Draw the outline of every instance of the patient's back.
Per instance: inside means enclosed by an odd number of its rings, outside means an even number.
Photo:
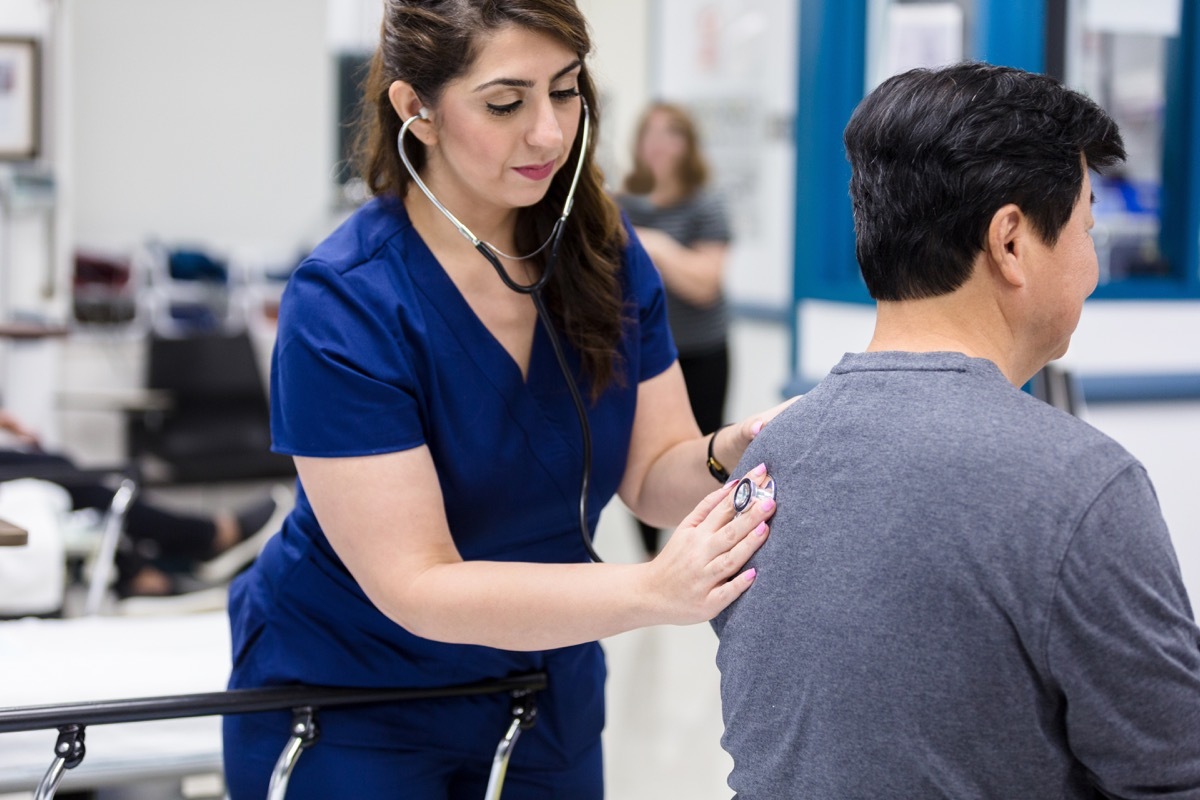
[[[823,383],[768,425],[744,456],[739,472],[764,461],[775,479],[778,503],[769,540],[751,562],[759,569],[755,585],[717,620],[726,748],[735,759],[729,785],[745,800],[772,798],[1094,798],[1093,783],[1122,798],[1159,787],[1157,797],[1200,798],[1200,642],[1165,525],[1143,468],[1120,446],[1081,421],[1018,391],[990,361],[953,354],[870,353],[847,356]]]

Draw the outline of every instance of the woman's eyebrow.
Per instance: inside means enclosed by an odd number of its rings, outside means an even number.
[[[535,82],[530,80],[510,78],[498,78],[486,82],[476,87],[473,91],[478,92],[495,85],[517,88],[534,88]],[[577,59],[561,69],[552,76],[551,83],[582,66],[582,61]]]

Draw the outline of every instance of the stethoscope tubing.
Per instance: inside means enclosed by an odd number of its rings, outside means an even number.
[[[422,118],[414,115],[403,123],[397,138],[397,148],[402,162],[420,190],[492,266],[506,287],[515,292],[530,296],[540,321],[548,336],[558,365],[571,396],[580,426],[583,450],[579,504],[579,526],[581,539],[588,556],[593,562],[603,563],[593,544],[588,517],[588,499],[592,458],[592,436],[584,402],[567,360],[559,337],[543,300],[542,291],[549,281],[558,263],[560,245],[566,222],[572,208],[576,189],[582,170],[586,149],[590,141],[590,115],[586,101],[581,97],[583,112],[583,133],[578,160],[562,213],[555,222],[549,237],[538,249],[527,255],[518,257],[508,256],[477,237],[436,198],[420,177],[408,158],[403,145],[403,138],[412,123]],[[542,274],[530,284],[522,284],[512,279],[498,259],[502,256],[516,260],[531,258],[544,250],[548,244],[550,249]]]

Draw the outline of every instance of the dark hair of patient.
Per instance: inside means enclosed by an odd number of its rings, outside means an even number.
[[[920,299],[950,293],[965,283],[986,240],[988,227],[995,212],[1008,203],[1017,204],[1046,244],[1053,247],[1078,201],[1083,181],[1082,156],[1089,168],[1098,171],[1123,161],[1126,153],[1116,123],[1093,101],[1046,76],[980,63],[965,63],[937,70],[916,69],[887,79],[861,102],[845,130],[844,141],[852,169],[850,188],[856,235],[856,254],[871,297],[885,301]]]
[[[555,38],[584,61],[591,48],[587,24],[573,0],[385,0],[380,40],[365,81],[355,146],[356,165],[373,195],[403,198],[412,182],[397,153],[397,138],[402,122],[389,101],[388,90],[395,80],[411,84],[421,101],[435,109],[447,84],[466,73],[476,58],[481,40],[511,24]],[[624,383],[616,353],[625,313],[617,277],[626,236],[617,207],[606,191],[594,157],[600,119],[596,90],[585,63],[578,77],[578,88],[590,108],[592,135],[571,213],[564,229],[557,268],[544,293],[549,312],[579,353],[594,399],[611,383]],[[539,204],[519,210],[515,236],[517,252],[532,252],[546,240],[563,208],[582,142],[582,123],[570,156]],[[410,159],[418,172],[426,162],[424,147],[414,135],[404,141]],[[542,267],[548,250],[536,257]]]

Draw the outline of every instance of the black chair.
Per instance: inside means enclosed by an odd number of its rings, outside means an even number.
[[[270,452],[269,410],[265,386],[249,332],[219,332],[180,337],[168,337],[152,333],[148,341],[145,388],[166,398],[165,407],[127,411],[127,443],[130,460],[135,464],[145,483],[153,485],[222,482],[290,477],[296,475],[292,459]]]
[[[1080,417],[1084,407],[1084,398],[1077,377],[1069,371],[1053,363],[1045,365],[1030,381],[1030,394],[1054,407]]]

